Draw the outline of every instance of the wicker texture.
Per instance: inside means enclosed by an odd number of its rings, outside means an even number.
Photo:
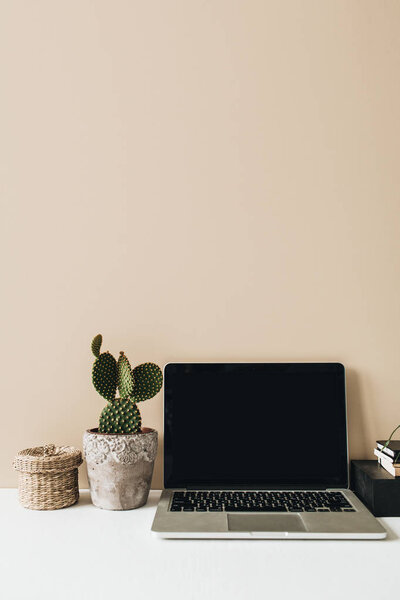
[[[19,452],[15,458],[13,465],[19,474],[19,498],[22,505],[26,508],[38,510],[52,510],[66,507],[75,503],[79,499],[78,478],[78,467],[82,462],[82,456],[80,450],[68,446],[58,447],[52,445],[26,449]]]

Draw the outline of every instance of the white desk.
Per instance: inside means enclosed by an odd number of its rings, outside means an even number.
[[[1,542],[0,595],[5,600],[48,600],[159,599],[249,600],[260,597],[272,600],[322,600],[352,598],[356,600],[391,600],[397,596],[399,588],[400,518],[382,519],[382,523],[389,531],[389,539],[382,541],[196,540],[159,540],[149,532],[160,492],[152,491],[147,506],[136,510],[121,512],[103,511],[92,506],[88,491],[82,491],[79,503],[73,507],[55,511],[30,511],[18,506],[16,490],[0,490],[0,538]]]

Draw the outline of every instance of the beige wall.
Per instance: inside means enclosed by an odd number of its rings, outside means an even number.
[[[90,340],[100,330],[110,352],[124,349],[132,361],[245,361],[340,360],[347,366],[351,456],[371,458],[374,439],[386,436],[400,420],[400,4],[397,0],[289,1],[275,0],[95,0],[2,0],[0,7],[0,145],[2,290],[1,295],[1,419],[0,486],[15,486],[16,479],[10,465],[16,450],[45,442],[80,445],[83,429],[94,426],[104,403],[91,386]],[[143,405],[144,423],[162,431],[162,394]],[[212,428],[212,408],[205,397],[198,415]],[[154,485],[162,485],[160,452]]]

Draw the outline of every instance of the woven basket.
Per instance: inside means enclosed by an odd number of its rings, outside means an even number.
[[[79,499],[78,478],[78,467],[82,462],[81,451],[69,446],[57,447],[52,444],[45,446],[25,449],[19,452],[14,460],[13,467],[19,474],[19,501],[26,508],[38,510],[52,510],[66,507],[75,503]]]

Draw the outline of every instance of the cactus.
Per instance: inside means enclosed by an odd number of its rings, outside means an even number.
[[[92,378],[95,389],[109,402],[101,413],[99,423],[99,432],[104,433],[122,434],[137,433],[141,431],[141,415],[136,403],[153,397],[160,391],[163,381],[162,370],[155,363],[144,363],[132,370],[128,359],[121,350],[118,361],[108,352],[100,353],[102,337],[99,333],[93,340],[91,345],[92,351],[96,359],[93,365]],[[118,388],[120,398],[115,397]]]
[[[112,401],[115,397],[117,386],[117,363],[114,357],[108,352],[106,352],[99,355],[94,362],[92,373],[92,380],[95,388],[99,393],[102,396],[107,400]]]
[[[125,434],[141,432],[141,417],[140,412],[135,403],[128,399],[116,399],[105,407],[101,413],[99,421],[99,432],[104,433]]]
[[[100,354],[100,350],[102,343],[102,336],[103,335],[99,334],[93,338],[91,346],[92,352],[96,358],[99,358]]]
[[[132,393],[134,385],[134,380],[131,367],[128,359],[121,350],[117,365],[118,367],[118,388],[121,398],[129,398]]]
[[[133,371],[134,384],[132,398],[137,402],[143,401],[154,397],[160,390],[162,386],[163,378],[161,369],[155,363],[145,363],[136,367]]]

